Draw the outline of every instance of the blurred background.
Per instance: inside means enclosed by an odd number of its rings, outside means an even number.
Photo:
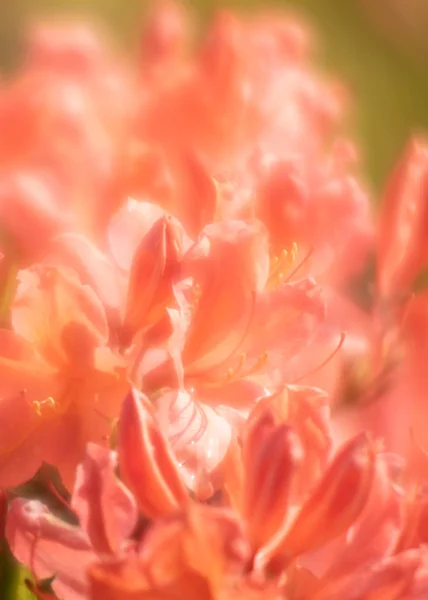
[[[303,14],[313,26],[318,44],[317,53],[320,64],[342,78],[350,90],[353,101],[350,123],[354,134],[360,143],[367,173],[374,188],[379,189],[397,153],[411,131],[428,129],[428,0],[284,0],[274,4]],[[136,45],[142,15],[148,4],[147,0],[34,0],[1,0],[0,5],[0,67],[5,77],[19,63],[26,24],[37,15],[68,14],[91,15],[109,28],[112,34],[121,44],[131,47]],[[219,5],[219,0],[187,0],[187,4],[204,20]],[[250,10],[267,3],[263,0],[231,0],[220,5]]]

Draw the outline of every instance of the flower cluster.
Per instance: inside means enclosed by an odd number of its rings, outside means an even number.
[[[421,600],[428,596],[428,496],[423,485],[428,463],[419,441],[428,381],[424,361],[428,339],[427,293],[414,295],[412,287],[427,261],[428,144],[414,140],[390,180],[376,234],[365,187],[359,180],[355,148],[339,135],[347,100],[344,89],[325,79],[311,66],[311,40],[306,28],[293,17],[269,13],[241,19],[220,13],[201,42],[192,33],[192,23],[180,5],[163,1],[155,6],[144,28],[137,58],[132,64],[85,26],[53,23],[33,29],[22,71],[0,89],[0,228],[2,235],[0,361],[0,514],[12,554],[34,574],[28,588],[40,599],[87,600],[406,600]],[[366,310],[353,303],[349,291],[362,276],[371,252],[376,256],[377,274]],[[43,487],[56,469],[59,492],[51,482],[45,503],[27,496],[36,481]]]

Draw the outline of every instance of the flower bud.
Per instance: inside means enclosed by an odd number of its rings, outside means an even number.
[[[300,510],[285,536],[277,540],[277,545],[272,551],[273,559],[269,565],[272,572],[281,571],[287,562],[297,556],[324,544],[348,529],[358,517],[366,504],[371,490],[375,467],[375,455],[365,435],[360,435],[346,444],[336,456],[329,468]]]
[[[298,438],[292,428],[285,424],[274,426],[272,415],[266,412],[251,428],[246,440],[244,451],[245,484],[244,493],[244,514],[248,524],[248,534],[254,548],[261,548],[275,533],[283,528],[288,511],[290,493],[296,472],[303,458],[303,451]]]
[[[135,495],[141,512],[149,518],[156,518],[170,514],[178,510],[182,505],[188,501],[188,492],[181,478],[170,448],[167,442],[160,432],[150,408],[151,406],[146,398],[134,390],[124,399],[118,430],[118,444],[120,473],[123,480]]]
[[[182,257],[183,247],[183,232],[180,226],[169,217],[165,216],[157,221],[141,242],[135,253],[131,269],[126,309],[124,321],[125,331],[130,335],[147,325],[155,323],[161,317],[169,299],[172,294],[172,284]]]

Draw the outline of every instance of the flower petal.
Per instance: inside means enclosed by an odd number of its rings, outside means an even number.
[[[278,540],[273,540],[269,552],[272,557],[268,568],[275,570],[282,570],[288,561],[300,554],[318,547],[333,539],[349,528],[361,513],[366,505],[372,486],[375,467],[375,459],[373,451],[365,436],[361,435],[352,440],[341,449],[326,472],[301,508],[285,535],[278,534]]]
[[[304,456],[304,452],[297,435],[290,426],[283,424],[275,426],[273,415],[267,410],[259,419],[253,421],[247,432],[244,445],[244,467],[245,471],[244,504],[244,514],[248,524],[248,534],[255,550],[259,549],[277,533],[284,528],[288,513],[292,487],[298,470],[301,466]]]
[[[144,600],[161,600],[161,596],[150,590],[150,586],[140,561],[136,558],[124,558],[122,559],[113,559],[99,563],[95,563],[90,566],[88,570],[89,585],[90,589],[89,598],[92,600],[135,600],[139,599]]]
[[[382,296],[387,298],[394,294],[405,292],[427,259],[427,249],[426,242],[428,222],[428,146],[426,140],[418,139],[413,139],[409,144],[402,158],[392,175],[386,189],[378,236],[378,266],[377,281],[378,291]]]
[[[121,209],[116,214],[111,221],[109,226],[108,233],[110,248],[115,259],[120,268],[124,270],[129,270],[135,252],[140,242],[157,220],[165,215],[164,210],[156,204],[152,204],[148,202],[139,202],[130,198]]]
[[[414,598],[411,593],[416,577],[416,573],[422,562],[421,553],[417,550],[412,550],[405,553],[399,554],[364,569],[360,569],[323,586],[321,581],[319,588],[311,598],[315,600],[341,600],[345,598],[351,600],[372,599],[391,600],[400,600],[404,598]]]
[[[88,286],[82,285],[75,274],[58,268],[40,264],[19,273],[19,285],[16,297],[12,307],[12,323],[14,330],[31,343],[46,360],[57,365],[69,361],[75,361],[78,365],[90,359],[94,346],[105,342],[108,338],[108,327],[103,305],[94,291]]]
[[[225,457],[231,438],[231,426],[225,418],[217,413],[216,409],[200,402],[196,394],[191,394],[183,390],[175,390],[164,394],[156,400],[155,408],[161,429],[169,441],[176,456],[181,474],[187,486],[198,495],[211,495],[213,490],[211,481],[214,471]]]
[[[120,550],[123,543],[133,531],[137,521],[137,511],[135,502],[131,494],[115,474],[116,462],[115,453],[93,444],[88,444],[85,458],[77,470],[71,505],[78,517],[81,526],[88,536],[95,551],[100,554],[107,553],[115,554]]]
[[[134,494],[140,509],[145,515],[152,518],[170,514],[176,511],[188,501],[188,494],[178,470],[170,448],[166,440],[162,435],[154,419],[149,401],[135,390],[124,399],[118,427],[118,443],[120,471],[123,480]]]
[[[299,353],[315,338],[319,327],[325,319],[325,307],[321,288],[311,279],[304,279],[295,282],[282,284],[275,290],[262,293],[258,295],[245,349],[253,356],[260,356],[263,351],[267,353],[266,367],[271,371],[276,368],[281,370],[282,381],[290,383],[289,374],[293,372],[293,362],[299,361]]]
[[[128,292],[124,320],[124,327],[127,334],[131,337],[139,330],[152,324],[161,318],[165,310],[173,304],[173,284],[177,276],[183,253],[183,241],[184,233],[179,222],[170,217],[165,216],[156,221],[152,227],[139,244],[133,257],[129,279]]]
[[[10,510],[6,530],[7,541],[15,557],[33,571],[36,576],[41,579],[55,576],[53,587],[59,597],[64,597],[70,600],[82,600],[87,590],[86,568],[95,558],[86,535],[76,527],[69,525],[53,516],[44,505],[37,501],[28,501],[23,499],[13,500]]]
[[[120,308],[124,300],[124,282],[118,270],[100,250],[85,236],[75,233],[65,233],[52,239],[48,252],[43,261],[46,264],[59,267],[67,267],[75,271],[79,276],[82,284],[91,286],[95,291],[105,306],[116,309]]]
[[[183,259],[183,278],[194,281],[187,294],[182,294],[179,303],[191,316],[191,322],[183,354],[183,359],[189,376],[196,376],[222,364],[240,348],[245,337],[253,315],[255,294],[263,288],[267,279],[268,265],[267,239],[265,230],[257,223],[248,224],[238,221],[229,221],[212,224],[206,227],[198,240]]]

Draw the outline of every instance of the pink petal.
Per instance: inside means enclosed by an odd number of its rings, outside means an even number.
[[[86,535],[76,527],[69,525],[50,514],[46,506],[35,500],[18,499],[12,502],[6,528],[6,536],[14,557],[32,570],[38,578],[47,578],[56,575],[53,587],[58,596],[73,600],[84,600],[87,589],[86,570],[90,563],[96,559]]]
[[[41,433],[42,420],[38,413],[39,410],[52,410],[49,400],[50,396],[55,396],[59,389],[59,382],[44,363],[39,362],[34,355],[31,347],[27,342],[10,331],[0,330],[0,486],[12,486],[22,483],[33,476],[42,463],[44,454],[44,439]]]
[[[312,279],[304,279],[296,282],[282,284],[275,291],[258,294],[254,315],[246,342],[246,348],[250,354],[256,358],[267,352],[266,366],[271,372],[275,367],[280,370],[285,381],[290,382],[289,376],[293,369],[293,362],[300,362],[300,354],[314,339],[325,318],[325,307],[320,288]]]
[[[148,399],[134,389],[124,400],[118,427],[118,438],[119,460],[121,477],[135,495],[141,512],[151,518],[169,515],[179,510],[188,500],[188,493],[176,465],[169,445],[159,429],[152,413],[152,407]]]
[[[58,200],[58,196],[63,200],[61,191],[37,173],[21,171],[13,170],[6,170],[7,176],[3,175],[0,181],[0,216],[2,227],[13,241],[20,253],[32,262],[39,259],[45,251],[50,238],[65,229],[70,229],[73,223],[72,215],[65,210]]]
[[[105,342],[108,338],[108,327],[104,308],[96,293],[88,285],[82,285],[75,273],[63,269],[40,264],[19,272],[19,285],[12,308],[11,317],[14,330],[32,344],[45,359],[56,364],[60,361],[76,361],[80,363],[89,359],[94,346]]]
[[[19,426],[13,429],[15,437],[14,445],[6,449],[2,448],[0,451],[0,485],[5,488],[17,486],[30,480],[37,472],[41,466],[44,459],[43,448],[43,440],[41,439],[40,432],[33,432],[28,430],[28,423],[23,423],[19,422]],[[0,401],[0,421],[9,427],[13,424],[13,420],[6,422],[7,416],[1,413],[1,407],[2,401]],[[2,430],[0,436],[4,435]]]
[[[395,457],[388,455],[379,455],[377,460],[372,489],[367,505],[357,522],[348,532],[340,550],[340,559],[336,557],[326,575],[325,580],[335,578],[342,572],[348,571],[387,557],[395,547],[399,538],[403,523],[402,493],[394,483],[390,471],[391,467],[390,462],[395,458],[399,461],[400,457]]]
[[[373,598],[381,598],[387,600],[400,600],[404,598],[413,598],[411,591],[415,582],[416,574],[422,562],[422,556],[419,549],[405,552],[376,563],[367,568],[351,572],[324,585],[320,584],[318,589],[313,596],[313,600],[351,600],[357,600]]]
[[[139,202],[130,198],[125,205],[118,211],[111,221],[108,230],[108,235],[111,251],[119,267],[125,270],[129,270],[135,251],[142,239],[148,232],[157,220],[165,215],[165,211],[157,205],[146,202]]]
[[[65,233],[54,238],[51,242],[48,253],[43,262],[55,266],[65,266],[74,270],[79,276],[82,283],[90,285],[96,292],[105,306],[112,308],[120,308],[124,300],[124,286],[125,282],[118,270],[102,252],[85,236],[75,233]]]
[[[99,553],[117,553],[124,542],[132,532],[136,524],[138,516],[136,505],[133,496],[115,474],[116,464],[116,453],[90,443],[87,448],[85,459],[78,468],[76,474],[76,480],[71,504],[79,519],[81,526],[91,540],[93,548]]]
[[[195,377],[223,364],[241,348],[253,316],[255,295],[266,283],[268,267],[268,250],[266,233],[259,223],[248,224],[237,220],[211,224],[204,229],[199,239],[184,257],[182,265],[183,278],[178,300],[182,309],[192,317],[182,358],[189,376]],[[192,285],[186,290],[183,285],[183,280],[192,281]],[[223,372],[227,370],[227,364]]]
[[[201,479],[211,480],[214,471],[225,457],[231,438],[231,426],[224,417],[219,415],[214,408],[199,402],[198,398],[185,391],[176,390],[163,394],[156,402],[156,413],[163,432],[169,440],[177,458],[180,469],[188,487],[194,491],[201,485]]]

